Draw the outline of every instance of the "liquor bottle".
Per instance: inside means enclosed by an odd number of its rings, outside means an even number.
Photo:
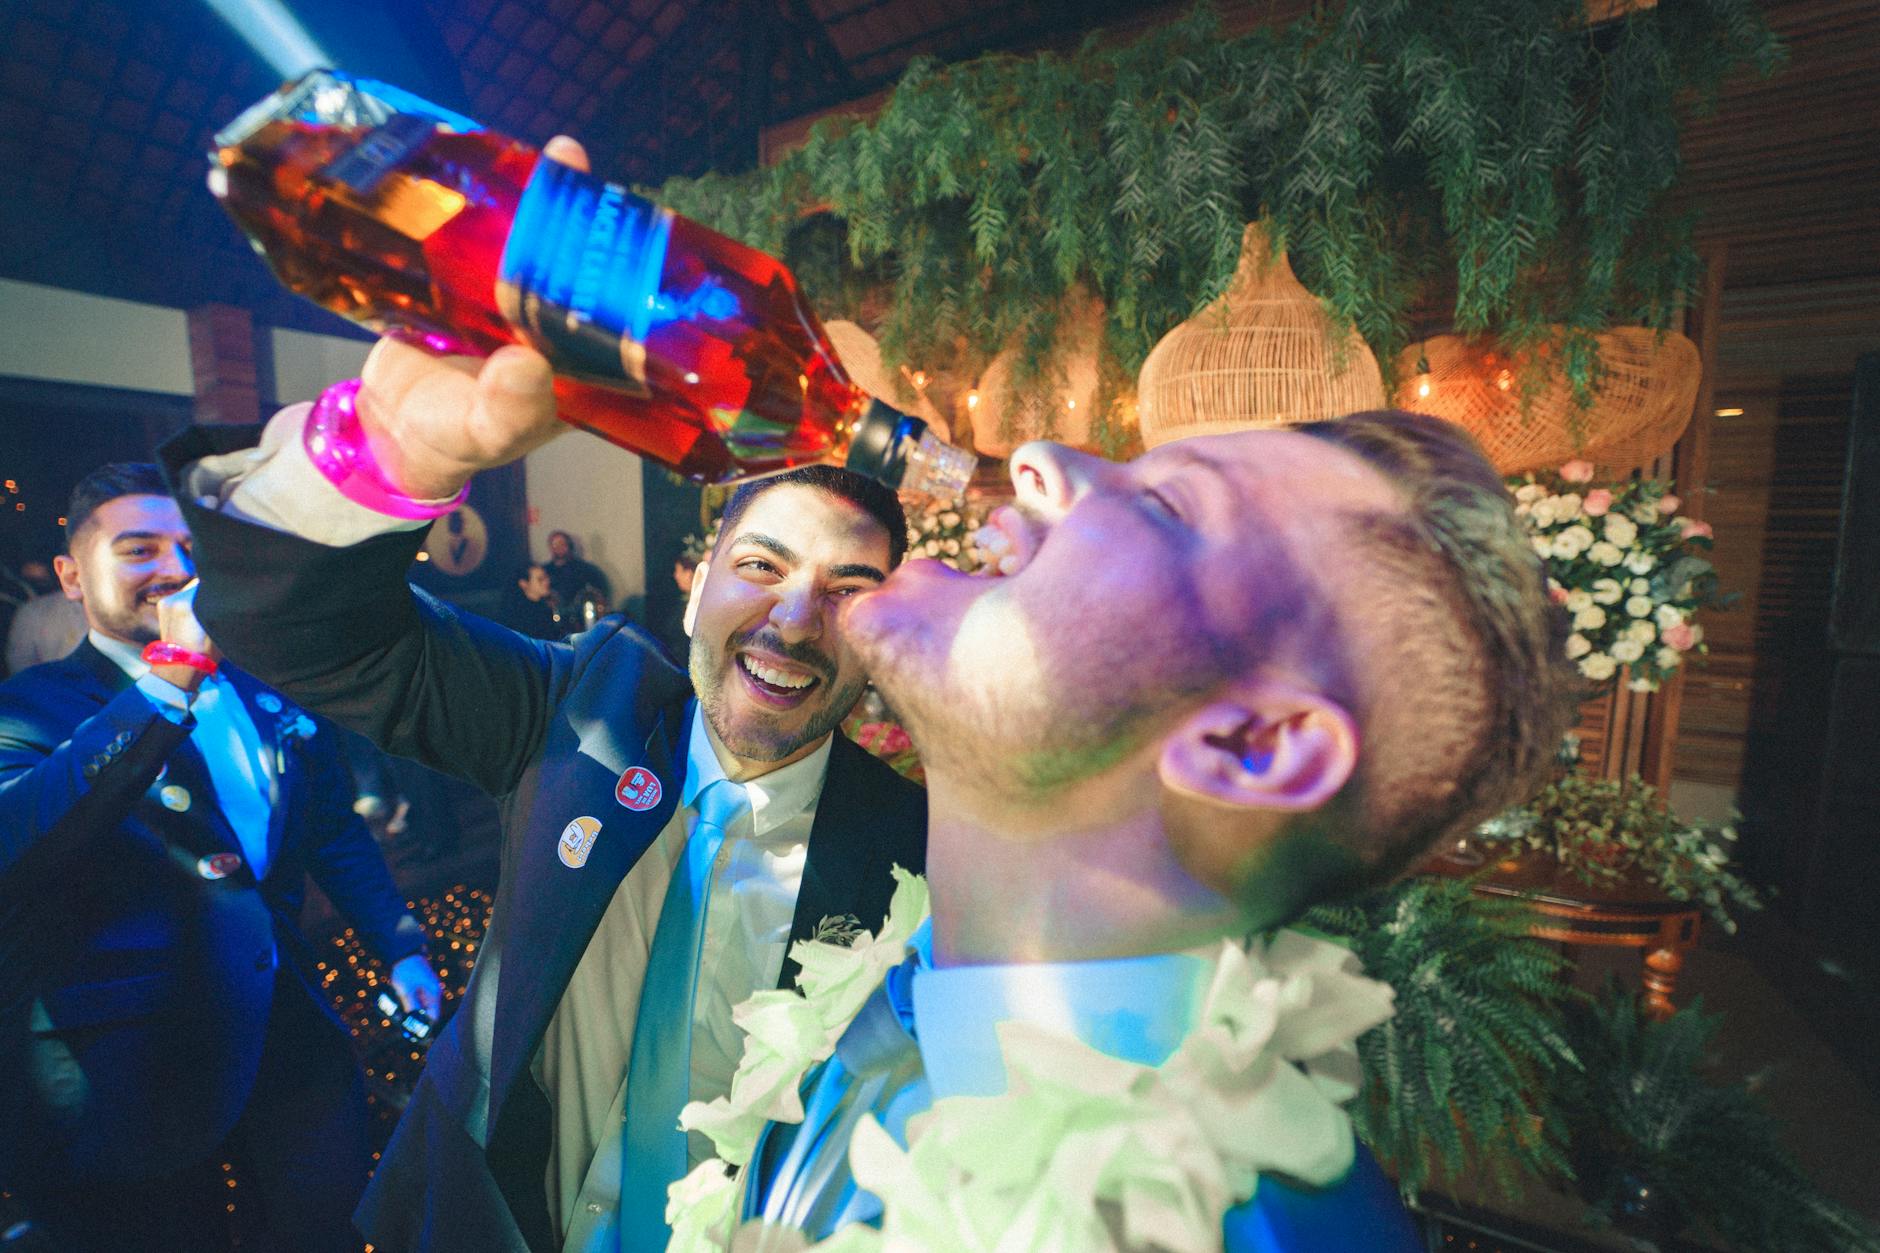
[[[967,486],[976,458],[936,437],[923,422],[871,399],[850,380],[790,272],[780,261],[388,84],[317,69],[249,108],[216,136],[209,185],[285,286],[334,312],[378,330],[411,334],[436,350],[482,355],[514,341],[531,345],[550,359],[562,418],[702,483],[724,482],[812,462],[844,463],[902,490],[957,497]]]

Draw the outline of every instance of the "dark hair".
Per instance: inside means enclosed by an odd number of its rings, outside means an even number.
[[[720,523],[720,542],[734,533],[738,520],[758,496],[776,487],[790,485],[810,487],[849,502],[875,519],[886,530],[889,547],[889,570],[899,565],[907,546],[907,522],[899,498],[893,490],[876,480],[843,468],[815,464],[744,483],[738,487],[725,506]]]
[[[1400,870],[1438,839],[1532,795],[1550,768],[1585,688],[1565,656],[1566,614],[1550,599],[1544,569],[1535,555],[1501,478],[1462,427],[1405,411],[1372,411],[1291,428],[1350,451],[1382,473],[1406,498],[1403,513],[1360,512],[1342,517],[1349,556],[1343,580],[1369,610],[1341,616],[1348,628],[1347,652],[1364,656],[1361,668],[1372,677],[1360,719],[1368,750],[1360,772],[1359,800],[1368,826],[1382,845],[1381,869]]]
[[[578,552],[578,546],[574,537],[568,531],[557,529],[549,532],[546,538],[546,542],[552,542],[555,537],[559,536],[565,540],[568,544],[571,554]]]
[[[517,583],[526,582],[534,570],[541,569],[547,572],[546,563],[530,560],[517,567],[514,576]]]
[[[74,488],[68,501],[65,531],[68,549],[91,516],[100,506],[118,498],[135,495],[170,496],[169,488],[158,466],[145,462],[106,463],[87,474]]]

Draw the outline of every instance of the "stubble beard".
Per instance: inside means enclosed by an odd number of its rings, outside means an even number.
[[[725,687],[736,678],[729,672],[737,664],[727,650],[716,649],[694,638],[688,664],[705,719],[726,750],[746,761],[773,762],[782,760],[834,731],[861,696],[868,682],[862,678],[841,687],[834,687],[824,680],[822,703],[799,728],[764,726],[761,713],[741,728],[733,724]]]

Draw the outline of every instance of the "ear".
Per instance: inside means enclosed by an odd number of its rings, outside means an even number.
[[[1176,792],[1234,808],[1308,812],[1325,805],[1348,783],[1358,766],[1359,738],[1354,719],[1341,705],[1320,693],[1284,682],[1263,681],[1191,713],[1164,741],[1157,769],[1162,784]]]
[[[701,560],[695,568],[683,619],[684,632],[689,637],[693,634],[698,613],[702,592],[705,585],[709,568],[709,562]]]
[[[53,566],[64,595],[68,600],[82,603],[83,596],[79,580],[78,564],[70,556],[61,554],[53,557]]]

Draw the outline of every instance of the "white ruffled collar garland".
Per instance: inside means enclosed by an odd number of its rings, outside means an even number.
[[[945,1097],[909,1120],[905,1150],[871,1117],[863,1117],[849,1148],[854,1181],[884,1203],[881,1229],[852,1224],[814,1246],[815,1253],[923,1253],[1017,1249],[1032,1253],[1139,1248],[1150,1241],[1175,1253],[1219,1249],[1224,1213],[1252,1197],[1261,1172],[1280,1172],[1314,1185],[1329,1184],[1349,1169],[1355,1144],[1344,1106],[1362,1083],[1354,1041],[1391,1015],[1390,986],[1358,975],[1356,956],[1337,944],[1284,930],[1268,942],[1221,944],[1197,1024],[1171,1056],[1156,1067],[1118,1060],[1064,1035],[1015,1021],[997,1026],[1009,1087],[1003,1095]],[[767,1122],[802,1122],[801,1082],[813,1067],[833,1054],[837,1041],[890,970],[905,960],[909,940],[929,915],[925,880],[896,867],[897,888],[879,934],[862,933],[852,946],[805,940],[793,946],[801,990],[760,991],[732,1013],[748,1038],[729,1096],[686,1106],[680,1123],[709,1137],[719,1153],[668,1188],[669,1253],[722,1251],[761,1222],[734,1233],[744,1169]]]

